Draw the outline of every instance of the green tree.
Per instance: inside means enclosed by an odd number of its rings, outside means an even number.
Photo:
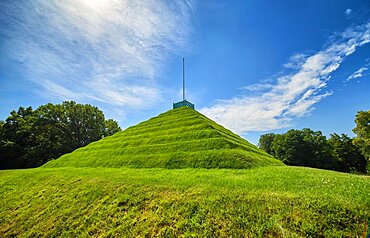
[[[344,172],[357,172],[366,173],[367,164],[367,160],[361,153],[359,148],[353,144],[353,140],[345,134],[339,135],[334,133],[328,140],[328,142],[331,148],[331,153],[333,157],[337,162],[338,165],[337,170]]]
[[[104,136],[107,136],[112,135],[117,132],[121,131],[121,129],[118,124],[118,122],[112,119],[107,119],[109,120],[105,120],[105,131]]]
[[[27,154],[35,144],[34,136],[35,136],[34,132],[32,129],[32,125],[36,119],[32,107],[25,108],[21,106],[17,111],[13,110],[10,114],[1,128],[0,149],[0,168],[20,168],[27,167],[30,163],[29,158]]]
[[[31,107],[27,108],[20,107],[18,112],[12,111],[10,115],[0,129],[0,168],[17,168],[36,167],[41,165],[52,159],[56,159],[63,154],[68,153],[91,142],[112,134],[120,129],[117,122],[111,119],[106,121],[103,112],[96,107],[86,104],[78,104],[72,101],[67,101],[60,104],[50,104],[43,105],[33,111]]]
[[[103,112],[96,107],[94,107],[88,104],[84,105],[80,104],[71,101],[69,102],[65,102],[60,106],[62,111],[65,113],[61,120],[67,125],[68,130],[68,134],[71,139],[69,140],[71,148],[75,149],[76,147],[84,146],[93,141],[101,139],[105,132],[105,120]]]
[[[271,146],[274,139],[276,135],[277,134],[272,133],[268,133],[268,134],[261,135],[259,139],[258,147],[270,154],[272,154],[272,151]]]
[[[281,160],[287,165],[304,166],[327,169],[335,169],[336,167],[335,162],[330,155],[330,149],[327,143],[326,137],[319,131],[313,131],[307,128],[302,130],[295,130],[293,129],[284,134],[279,135],[275,135],[271,145],[271,151],[272,155]]]
[[[352,130],[356,133],[357,137],[353,140],[354,144],[360,148],[362,152],[363,155],[368,159],[370,159],[370,110],[368,111],[359,111],[356,115],[356,120],[355,118],[356,127]]]
[[[303,138],[299,130],[290,130],[284,134],[276,135],[272,143],[271,148],[272,153],[275,157],[279,159],[288,165],[305,165],[303,155],[304,147],[304,143]]]
[[[328,169],[332,169],[332,170],[336,169],[336,162],[331,155],[330,147],[328,145],[326,136],[323,135],[321,131],[315,131],[306,128],[302,130],[303,138],[304,143],[305,141],[305,161],[308,166],[318,168]]]
[[[356,146],[360,148],[362,153],[368,161],[368,172],[370,172],[370,110],[368,111],[359,111],[356,115],[356,120],[355,118],[356,127],[352,130],[356,133],[357,137],[353,139],[355,140],[353,142]]]

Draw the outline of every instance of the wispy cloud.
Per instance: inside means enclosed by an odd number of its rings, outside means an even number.
[[[350,16],[352,13],[352,9],[348,8],[348,10],[347,8],[345,12],[346,16]]]
[[[258,84],[249,85],[245,87],[241,88],[249,91],[257,92],[255,91],[259,92],[265,90],[271,90],[269,89],[273,88],[274,84],[268,83],[256,83]]]
[[[348,81],[365,76],[365,73],[363,73],[369,69],[366,67],[361,67],[361,68],[357,70],[348,77],[347,80]]]
[[[276,78],[273,83],[268,83],[265,88],[260,84],[249,86],[248,89],[262,89],[259,94],[254,92],[253,96],[246,94],[242,96],[226,100],[218,100],[214,106],[207,108],[203,108],[201,112],[218,122],[238,133],[245,133],[249,131],[262,131],[283,128],[290,126],[294,118],[301,117],[307,114],[313,110],[316,103],[333,93],[324,90],[330,77],[332,72],[339,68],[344,59],[355,52],[357,48],[370,42],[370,23],[347,29],[346,31],[331,38],[330,44],[319,51],[311,55],[296,54],[284,66],[293,71]]]
[[[158,1],[144,0],[140,1],[122,0],[66,0],[62,1],[44,0],[24,1],[0,1],[0,9],[2,28],[0,33],[5,41],[2,46],[1,51],[9,56],[12,60],[22,64],[27,79],[31,80],[42,88],[45,95],[66,99],[72,99],[86,102],[95,101],[115,105],[134,107],[143,107],[161,98],[161,91],[157,86],[156,76],[161,70],[170,54],[186,50],[191,18],[191,3],[184,1]]]

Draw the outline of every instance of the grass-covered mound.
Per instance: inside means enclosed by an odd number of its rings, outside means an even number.
[[[245,170],[215,169],[159,169],[89,168],[64,168],[0,171],[0,237],[364,237],[370,213],[370,177],[314,169],[283,166],[267,166]]]
[[[90,144],[71,153],[65,155],[56,160],[47,163],[44,167],[117,167],[150,168],[156,167],[169,168],[249,168],[258,166],[273,165],[282,165],[282,163],[242,138],[214,122],[198,112],[186,107],[182,107],[174,110],[170,110],[158,116],[98,141]]]

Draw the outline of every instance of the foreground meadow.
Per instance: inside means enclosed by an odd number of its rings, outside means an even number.
[[[112,168],[44,168],[21,170],[0,171],[0,237],[77,237],[149,237],[153,236],[166,237],[310,237],[362,237],[366,232],[370,214],[370,177],[299,167],[277,166],[242,170],[220,169],[138,169]]]

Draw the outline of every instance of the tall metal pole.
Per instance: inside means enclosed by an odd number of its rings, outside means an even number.
[[[185,66],[184,57],[183,60],[183,102],[185,99]]]

